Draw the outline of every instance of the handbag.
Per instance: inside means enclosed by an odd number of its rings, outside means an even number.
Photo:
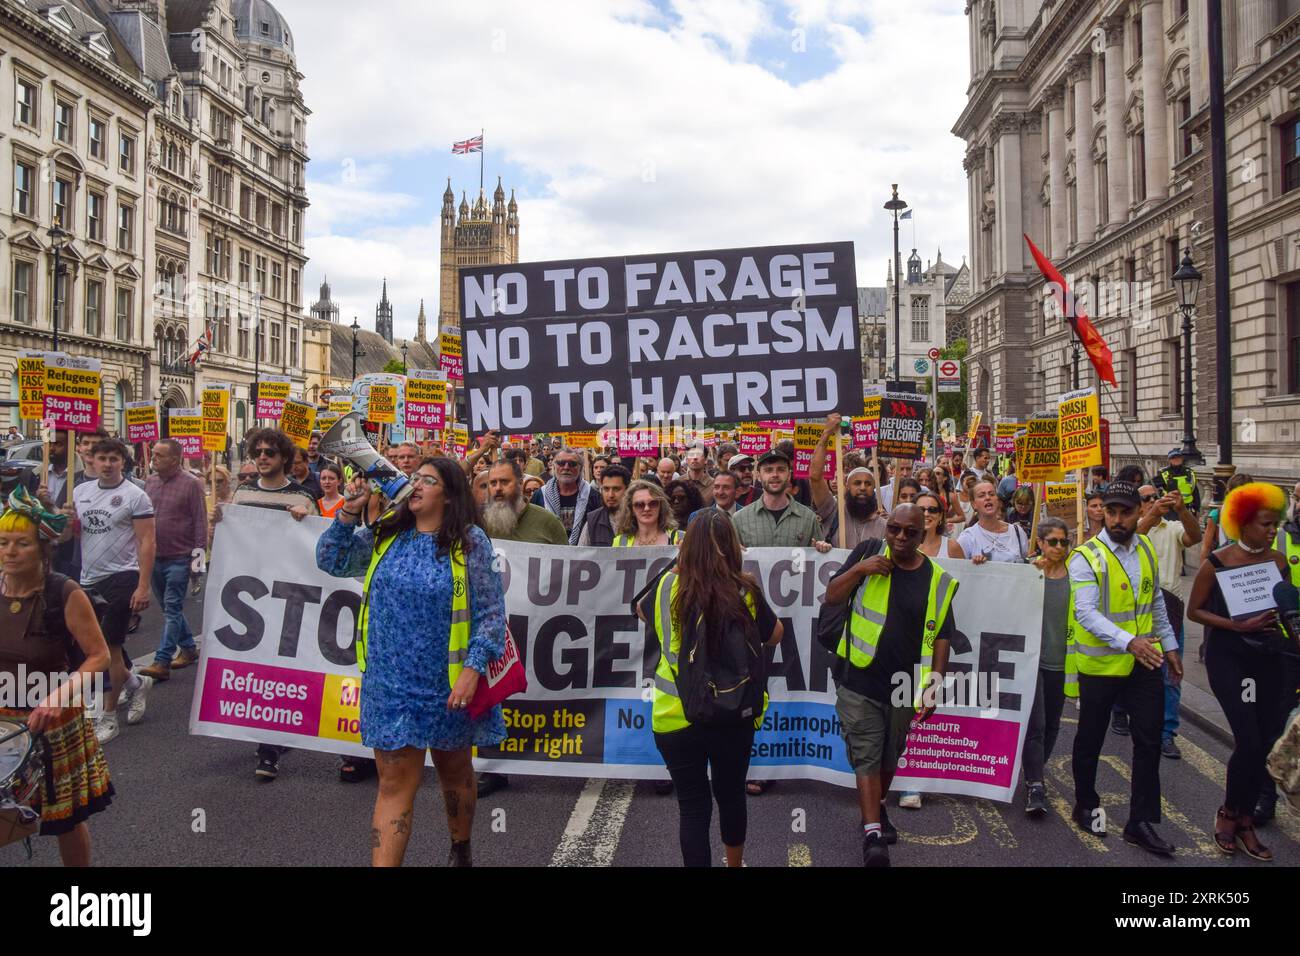
[[[524,692],[527,688],[525,666],[507,624],[504,647],[500,656],[488,663],[486,671],[479,680],[475,694],[468,707],[470,719],[478,719],[511,696]]]

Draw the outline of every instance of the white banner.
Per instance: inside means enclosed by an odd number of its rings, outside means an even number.
[[[359,744],[359,684],[353,645],[354,616],[360,601],[360,582],[330,577],[315,567],[315,544],[329,522],[228,505],[217,531],[206,591],[202,652],[189,726],[192,733],[339,753],[368,754]],[[505,705],[509,738],[501,747],[479,752],[476,767],[506,772],[562,776],[662,779],[667,775],[650,730],[652,681],[658,650],[628,606],[631,599],[672,557],[673,549],[615,550],[501,543],[496,547],[505,581],[509,625],[526,663],[529,690]],[[965,706],[943,706],[926,724],[916,724],[894,783],[895,789],[968,794],[1010,802],[1018,775],[1020,750],[1036,683],[1042,608],[1041,573],[1029,566],[941,561],[962,585],[953,607],[958,631],[948,672]],[[757,576],[774,611],[785,622],[785,639],[774,652],[769,683],[770,703],[752,753],[750,779],[812,779],[853,786],[834,704],[831,655],[815,641],[816,618],[826,583],[848,554],[772,548],[746,551],[746,568]]]

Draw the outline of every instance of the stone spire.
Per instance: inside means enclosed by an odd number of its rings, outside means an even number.
[[[421,298],[417,322],[417,341],[423,343],[427,342],[426,334],[427,328],[426,315],[424,302]]]

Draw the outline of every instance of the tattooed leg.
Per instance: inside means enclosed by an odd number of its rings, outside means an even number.
[[[414,748],[406,748],[396,751],[375,751],[379,780],[378,792],[371,823],[371,840],[372,866],[400,866],[410,837],[413,805],[423,772],[423,752]]]
[[[460,751],[432,751],[434,762],[438,772],[440,785],[443,791],[449,832],[454,843],[464,842],[467,848],[471,835],[477,794],[470,749]]]

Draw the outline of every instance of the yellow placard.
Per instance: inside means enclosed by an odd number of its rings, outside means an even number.
[[[864,413],[862,418],[867,421],[876,421],[880,420],[883,395],[871,395],[864,397]]]
[[[598,433],[594,431],[588,432],[568,432],[565,436],[565,444],[568,448],[577,449],[595,449],[599,448],[598,437]]]
[[[357,677],[334,674],[327,674],[325,678],[318,735],[324,738],[360,743],[359,725],[361,680]]]
[[[396,420],[397,390],[396,385],[372,385],[369,394],[367,420],[379,424],[394,424]]]
[[[39,353],[26,353],[18,359],[18,370],[20,409],[20,419],[24,421],[38,421],[44,418],[44,400],[46,388],[46,369],[43,355]]]
[[[228,426],[229,397],[230,393],[228,386],[217,387],[208,385],[201,392],[201,404],[203,425],[202,434],[204,451],[220,452],[225,450]]]
[[[1056,418],[1031,418],[1027,423],[1023,453],[1018,459],[1017,476],[1022,483],[1060,481],[1063,476],[1060,461],[1059,441]]]
[[[315,429],[324,432],[333,426],[342,416],[338,413],[326,411],[318,411],[315,424]]]
[[[305,449],[309,446],[311,436],[315,428],[317,410],[314,405],[291,399],[285,402],[280,422],[280,429],[288,435],[298,447]]]
[[[973,415],[967,436],[969,443],[973,443],[977,437],[980,425],[982,421],[982,412],[977,411]]]
[[[1088,388],[1061,395],[1058,405],[1060,464],[1061,470],[1068,471],[1102,464],[1101,449],[1099,400],[1096,390]]]
[[[331,395],[328,404],[328,408],[329,412],[344,415],[350,413],[352,409],[352,397],[350,393],[340,394],[336,392]]]
[[[408,378],[406,386],[406,398],[408,403],[425,403],[437,405],[445,405],[447,394],[447,381],[443,379],[433,379],[413,376]]]
[[[1077,514],[1077,502],[1078,488],[1077,483],[1071,482],[1063,483],[1046,483],[1045,488],[1045,498],[1048,515],[1064,521],[1069,525],[1073,527]]]

